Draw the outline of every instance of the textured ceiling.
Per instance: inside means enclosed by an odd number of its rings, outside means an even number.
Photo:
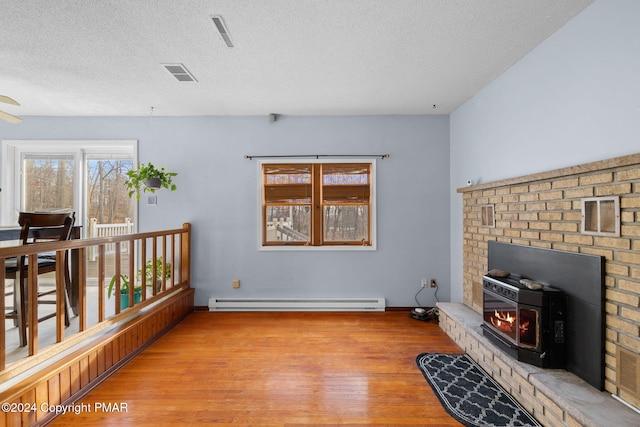
[[[253,0],[134,0],[2,0],[0,19],[0,93],[21,102],[21,107],[2,105],[2,109],[14,115],[89,116],[145,116],[153,109],[155,115],[265,115],[271,113],[294,115],[444,114],[453,111],[586,7],[593,0]],[[179,82],[160,64],[181,63],[194,75],[198,82]],[[236,47],[227,49],[210,18],[221,15]]]

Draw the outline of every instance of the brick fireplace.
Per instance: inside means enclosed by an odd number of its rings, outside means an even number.
[[[485,183],[458,189],[463,198],[463,296],[465,305],[478,313],[482,313],[482,278],[488,271],[488,241],[494,241],[599,256],[605,259],[604,320],[605,327],[604,358],[604,390],[640,409],[640,154],[626,156],[489,183]],[[619,200],[619,235],[608,233],[584,233],[583,215],[585,199],[613,196]]]
[[[544,426],[553,427],[579,426],[592,427],[612,426],[621,427],[635,427],[640,425],[640,415],[622,403],[612,398],[608,392],[599,391],[591,385],[568,371],[555,369],[547,369],[520,362],[505,353],[484,336],[481,329],[482,315],[462,303],[438,303],[440,326],[460,347],[516,399]]]

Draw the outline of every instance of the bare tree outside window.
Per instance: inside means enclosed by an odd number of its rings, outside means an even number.
[[[134,205],[128,196],[125,184],[127,171],[132,169],[133,161],[129,159],[97,160],[91,160],[87,161],[87,218],[95,218],[99,224],[105,224],[124,223],[126,218],[132,218]]]
[[[44,156],[26,156],[23,163],[24,194],[23,207],[24,211],[41,211],[61,209],[72,209],[74,205],[75,167],[75,162],[72,156]]]

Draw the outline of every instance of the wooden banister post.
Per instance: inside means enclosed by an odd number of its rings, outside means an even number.
[[[190,247],[191,223],[183,223],[183,229],[186,229],[186,233],[182,233],[180,248],[180,276],[181,282],[188,284],[190,288]]]
[[[28,334],[27,338],[28,352],[29,356],[35,355],[38,351],[38,299],[37,295],[38,291],[38,269],[37,254],[30,254],[28,257],[27,292],[27,314]],[[22,276],[19,280],[23,280]]]
[[[78,321],[78,327],[79,331],[84,331],[87,327],[87,319],[86,284],[87,286],[86,275],[87,268],[86,261],[86,247],[77,248],[78,258],[78,263],[77,267],[78,273],[78,298],[77,303],[79,320]]]
[[[64,339],[66,301],[65,264],[65,251],[56,251],[56,265],[55,276],[56,298],[55,304],[56,336],[56,343],[62,342]]]

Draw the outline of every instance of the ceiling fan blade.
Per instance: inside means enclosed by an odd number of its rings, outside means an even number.
[[[1,102],[18,106],[20,106],[20,104],[16,101],[9,97],[8,96],[0,95],[0,102]]]
[[[21,123],[24,120],[20,118],[12,115],[0,110],[0,119],[2,119],[8,122],[15,124]]]

